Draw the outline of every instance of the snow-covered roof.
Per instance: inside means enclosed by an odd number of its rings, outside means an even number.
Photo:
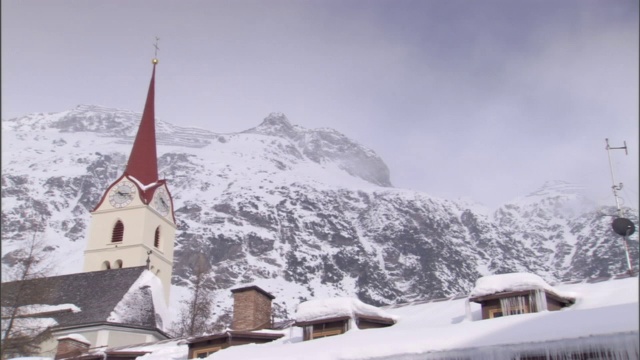
[[[280,331],[283,337],[270,343],[235,346],[217,352],[209,358],[217,360],[247,359],[258,360],[273,360],[296,359],[305,360],[410,359],[443,359],[447,358],[488,359],[514,358],[522,354],[560,354],[567,349],[574,351],[597,351],[602,347],[609,349],[616,358],[637,358],[640,351],[637,339],[639,331],[638,277],[632,277],[593,283],[586,282],[556,285],[557,292],[578,294],[574,305],[559,311],[548,311],[482,320],[480,304],[468,303],[467,298],[404,304],[378,309],[351,299],[329,299],[309,301],[300,305],[297,316],[301,319],[314,319],[330,310],[333,316],[338,310],[343,314],[353,313],[355,307],[370,314],[371,307],[397,319],[395,326],[376,329],[360,330],[354,327],[345,334],[302,342],[302,328],[294,327]],[[137,359],[152,360],[161,359],[186,360],[188,351],[185,340],[175,340],[129,347],[125,351],[150,351]],[[467,303],[471,311],[467,315]]]
[[[317,299],[304,302],[298,305],[295,318],[296,322],[300,323],[316,321],[317,320],[341,317],[346,317],[355,318],[356,315],[395,319],[393,315],[383,310],[371,305],[366,304],[356,298],[340,297],[335,298]]]
[[[215,353],[212,359],[221,360],[239,359],[266,360],[298,359],[313,360],[362,359],[436,359],[457,357],[475,359],[510,358],[514,352],[539,351],[543,349],[552,352],[571,345],[577,351],[605,346],[625,354],[630,353],[634,359],[638,353],[638,277],[595,283],[556,285],[557,291],[564,293],[574,293],[579,295],[575,304],[560,311],[533,313],[482,320],[480,304],[471,303],[470,319],[466,315],[466,298],[454,300],[421,303],[385,309],[389,313],[399,318],[394,326],[379,329],[361,330],[353,329],[342,335],[301,342],[302,333],[293,330],[285,331],[285,337],[272,343],[232,347]]]
[[[477,280],[475,286],[469,295],[469,297],[473,298],[500,293],[540,289],[559,296],[567,298],[572,298],[574,294],[566,293],[562,293],[555,289],[540,277],[537,275],[529,273],[510,273],[504,274],[491,275],[482,277]]]
[[[109,322],[163,330],[160,319],[167,321],[167,312],[163,296],[162,285],[157,277],[143,267],[133,267],[56,276],[27,280],[23,284],[19,301],[22,314],[38,316],[46,315],[52,321],[47,325],[63,327]],[[13,303],[13,294],[17,293],[19,282],[2,283],[1,302],[5,307]]]

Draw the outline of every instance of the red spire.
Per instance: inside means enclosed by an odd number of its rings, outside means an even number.
[[[145,106],[141,121],[133,146],[125,172],[126,174],[134,177],[144,185],[148,185],[158,180],[157,158],[155,128],[154,99],[155,71],[157,60],[153,60],[153,70]]]

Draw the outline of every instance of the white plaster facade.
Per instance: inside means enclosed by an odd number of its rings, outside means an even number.
[[[103,270],[122,267],[146,266],[148,256],[150,260],[150,270],[159,277],[163,285],[166,304],[169,303],[176,226],[173,219],[173,206],[170,200],[169,211],[164,216],[152,206],[144,203],[140,195],[141,189],[137,186],[132,200],[128,205],[117,208],[112,205],[109,200],[110,193],[122,182],[133,182],[124,176],[109,187],[97,209],[92,212],[87,245],[84,255],[84,272]],[[117,221],[121,221],[124,227],[122,241],[112,243],[112,235]],[[159,242],[158,247],[154,245],[156,229],[159,229]],[[164,184],[160,186],[169,194],[168,190]],[[153,199],[149,204],[154,204]]]
[[[68,336],[72,334],[79,334],[85,337],[91,344],[91,348],[124,346],[139,343],[143,343],[159,341],[167,339],[167,337],[155,331],[133,327],[128,327],[116,324],[111,325],[107,324],[97,324],[92,326],[71,327],[54,331],[52,336],[39,345],[40,349],[39,356],[48,356],[52,358],[55,356],[58,343],[57,339],[61,337]]]

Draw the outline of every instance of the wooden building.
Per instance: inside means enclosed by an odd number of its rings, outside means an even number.
[[[355,326],[359,329],[368,329],[386,327],[395,324],[395,320],[392,316],[387,316],[383,311],[375,307],[363,303],[356,299],[332,298],[334,299],[322,299],[309,301],[299,305],[297,320],[293,325],[298,326],[303,328],[303,341],[342,334],[348,331],[351,327]],[[308,313],[314,315],[309,317]]]
[[[226,331],[226,332],[205,336],[195,337],[187,340],[189,348],[188,359],[201,358],[205,358],[211,354],[228,347],[249,344],[258,344],[270,342],[285,336],[280,333],[273,333],[249,331]]]
[[[556,311],[573,304],[576,300],[569,296],[563,296],[535,274],[514,273],[510,274],[493,275],[479,279],[477,284],[482,288],[482,282],[491,282],[500,286],[492,285],[493,291],[481,290],[474,289],[468,300],[481,305],[482,319],[490,319],[505,316],[538,312],[543,311]]]
[[[295,326],[303,327],[303,341],[342,334],[348,331],[352,325],[350,320],[353,319],[349,316],[342,316],[340,317],[328,318],[311,321],[294,323]],[[386,327],[393,325],[395,321],[389,318],[361,315],[356,315],[354,322],[358,329],[368,329]]]

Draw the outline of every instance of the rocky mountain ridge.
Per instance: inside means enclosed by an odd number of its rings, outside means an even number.
[[[177,303],[189,284],[193,263],[204,256],[211,267],[210,287],[215,288],[218,314],[228,313],[230,305],[229,289],[244,283],[257,284],[275,294],[280,316],[286,317],[300,300],[326,296],[356,296],[368,303],[379,305],[466,293],[480,275],[518,271],[533,272],[551,281],[615,274],[627,270],[621,239],[610,230],[612,209],[599,208],[589,202],[577,185],[551,181],[529,195],[506,204],[488,213],[471,203],[436,198],[420,192],[392,187],[388,168],[375,152],[331,129],[307,129],[291,124],[283,114],[270,114],[260,125],[239,133],[219,134],[200,129],[184,128],[157,120],[159,171],[168,182],[174,199],[178,223],[172,295],[172,303]],[[8,269],[19,260],[16,251],[26,238],[35,235],[45,238],[52,258],[59,261],[59,273],[80,272],[90,212],[108,185],[122,173],[141,114],[93,106],[80,106],[75,109],[55,114],[35,114],[3,121],[2,203],[2,267]],[[637,233],[629,241],[634,266],[638,266]],[[637,209],[625,209],[625,215],[637,224]]]

